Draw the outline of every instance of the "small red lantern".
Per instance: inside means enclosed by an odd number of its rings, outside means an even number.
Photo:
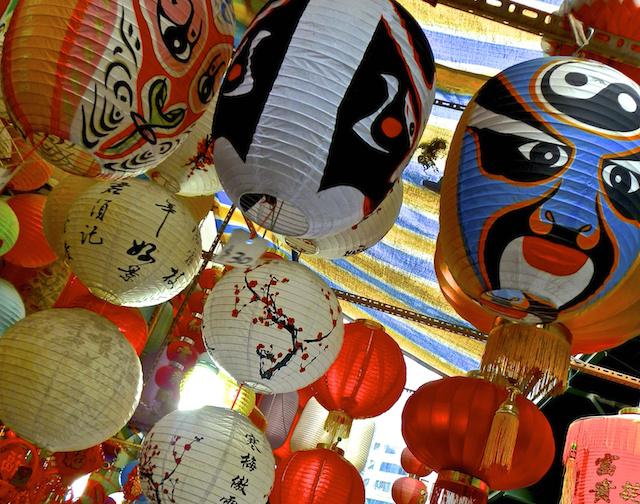
[[[396,480],[393,484],[391,491],[393,501],[397,504],[425,504],[427,497],[427,489],[425,484],[418,479],[407,477],[403,477]]]
[[[351,420],[355,418],[368,418],[380,415],[392,407],[399,398],[406,382],[406,367],[401,349],[392,337],[388,335],[380,324],[369,320],[357,320],[352,323],[346,324],[343,344],[337,358],[325,374],[312,385],[317,400],[323,407],[331,412],[328,423],[337,422],[343,424],[340,428],[348,434]]]
[[[184,375],[184,368],[180,363],[172,362],[169,364],[158,368],[155,375],[155,382],[161,389],[170,390],[177,390]]]
[[[365,504],[365,493],[364,484],[356,468],[345,459],[340,452],[322,448],[312,450],[295,452],[277,466],[274,487],[269,499],[270,504]]]
[[[469,377],[452,377],[423,384],[407,401],[402,416],[402,433],[408,447],[417,458],[440,474],[431,503],[440,502],[440,494],[445,491],[462,496],[461,488],[475,495],[477,490],[485,495],[469,502],[486,502],[486,494],[483,489],[486,485],[499,490],[507,490],[527,486],[536,482],[547,472],[553,460],[555,447],[551,429],[545,417],[532,402],[519,395],[513,401],[519,412],[510,464],[485,465],[485,454],[497,411],[511,400],[507,389],[482,379]]]
[[[414,456],[409,449],[405,447],[401,454],[401,466],[409,475],[413,475],[419,478],[424,477],[431,473],[432,469],[427,466]]]
[[[177,340],[170,343],[169,344],[166,351],[167,357],[170,361],[180,363],[187,369],[188,369],[194,366],[197,360],[199,355],[192,343],[184,340]]]
[[[103,467],[104,461],[104,454],[101,445],[96,446],[83,450],[71,452],[58,452],[53,454],[57,470],[65,484],[70,484],[76,479],[84,475],[95,471]]]

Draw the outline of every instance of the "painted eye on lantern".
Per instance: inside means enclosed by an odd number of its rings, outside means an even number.
[[[564,166],[568,160],[568,155],[559,145],[540,141],[535,141],[526,143],[518,147],[518,149],[527,160],[536,163],[554,168]]]
[[[386,86],[387,96],[385,100],[378,109],[371,114],[358,121],[353,127],[354,132],[371,147],[377,150],[389,154],[388,150],[380,145],[373,137],[372,129],[375,122],[381,115],[387,106],[392,103],[398,93],[399,87],[399,82],[397,78],[391,75],[386,74],[382,74]],[[389,138],[397,137],[402,131],[402,124],[396,118],[388,117],[382,120],[381,127],[383,134]]]
[[[603,164],[602,173],[602,178],[608,199],[615,209],[626,218],[640,223],[640,160],[626,159],[616,159],[614,160],[605,160]]]
[[[407,131],[411,139],[413,139],[416,129],[416,117],[412,106],[410,96],[408,92],[405,97],[405,118]]]
[[[196,31],[191,24],[194,14],[192,9],[187,20],[184,24],[179,25],[170,18],[160,2],[159,1],[157,15],[161,36],[164,43],[168,50],[174,58],[181,62],[186,62],[190,59],[193,48],[200,37],[202,26]],[[171,3],[175,4],[175,1]]]
[[[243,69],[243,64],[238,61],[242,59],[242,56],[239,56],[229,69],[226,78],[228,83],[233,89],[224,93],[224,95],[229,97],[246,95],[252,91],[255,83],[252,71],[254,53],[259,44],[264,40],[271,36],[271,32],[263,30],[256,34],[254,38],[250,43],[245,65]],[[239,52],[245,51],[244,46]]]

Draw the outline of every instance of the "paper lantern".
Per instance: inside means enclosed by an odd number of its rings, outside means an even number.
[[[74,272],[93,294],[113,304],[129,306],[149,306],[166,301],[184,289],[196,274],[201,254],[200,234],[196,222],[186,208],[172,195],[164,189],[148,181],[136,179],[118,182],[100,182],[93,185],[79,196],[69,210],[65,230],[65,257]]]
[[[269,497],[270,504],[365,504],[365,493],[364,484],[358,471],[338,452],[327,449],[317,449],[294,453],[277,467],[273,493]]]
[[[298,397],[298,391],[281,394],[266,395],[262,397],[259,403],[260,408],[267,420],[267,426],[265,434],[272,448],[275,449],[283,445],[287,438],[291,429],[297,413],[299,404]]]
[[[309,2],[273,4],[261,11],[245,34],[231,63],[222,85],[213,124],[216,169],[225,191],[248,218],[262,226],[284,235],[314,238],[335,234],[356,224],[378,207],[401,174],[421,138],[434,98],[435,67],[432,52],[420,26],[403,7],[393,0],[375,0],[365,3],[349,0],[336,4],[327,0],[310,0]]]
[[[581,24],[587,35],[590,28],[606,31],[614,35],[622,36],[634,40],[640,40],[640,7],[632,0],[592,0],[588,2],[581,0],[566,0],[561,4],[557,14],[566,18],[566,24],[570,26],[570,22],[565,16],[572,16],[577,22]],[[573,55],[605,63],[627,75],[636,82],[640,82],[640,72],[636,66],[616,61],[588,50],[588,44],[583,48],[579,48],[574,44],[561,43],[543,38],[543,47],[546,53],[553,56],[558,56],[562,55],[569,56]]]
[[[0,277],[0,336],[10,327],[15,323],[25,317],[26,313],[23,301],[19,293],[11,283]]]
[[[0,339],[0,418],[19,435],[41,447],[53,452],[82,450],[98,444],[116,433],[130,418],[139,400],[142,386],[142,373],[140,364],[134,351],[111,322],[89,311],[75,308],[46,310],[32,314],[9,328]]]
[[[441,190],[440,227],[437,250],[462,292],[498,316],[518,323],[510,326],[498,325],[486,348],[482,366],[484,372],[505,375],[533,392],[562,391],[566,383],[569,353],[597,352],[620,344],[640,331],[640,321],[637,317],[640,238],[637,188],[640,181],[631,166],[640,147],[640,87],[622,73],[596,62],[566,58],[547,58],[528,61],[511,67],[487,81],[472,100],[458,126],[450,150]]]
[[[213,102],[198,121],[194,124],[186,138],[177,150],[157,167],[148,172],[148,176],[153,180],[171,191],[182,196],[190,197],[206,195],[212,195],[222,189],[213,162],[213,140],[211,136],[211,125],[215,108]]]
[[[69,175],[60,181],[48,195],[43,211],[43,230],[48,242],[53,250],[62,257],[64,253],[64,226],[69,209],[81,193],[82,193],[95,183],[94,179],[79,176]]]
[[[72,274],[69,268],[61,258],[46,266],[35,271],[35,275],[18,288],[24,300],[27,313],[28,314],[47,309],[58,307],[57,302],[64,292],[66,287],[71,279]]]
[[[14,245],[3,257],[6,261],[19,266],[30,268],[37,268],[52,263],[56,258],[56,254],[49,246],[43,232],[42,225],[42,213],[47,197],[37,194],[19,194],[8,199],[7,203],[15,214],[19,222],[19,232],[17,241]]]
[[[413,455],[409,449],[405,447],[401,454],[401,466],[409,475],[413,475],[419,478],[426,476],[432,472],[431,468],[425,465],[418,459]]]
[[[97,0],[87,2],[55,0],[44,4],[38,0],[19,1],[6,36],[2,57],[2,85],[8,107],[17,124],[34,143],[41,144],[40,151],[51,162],[69,172],[83,175],[119,178],[136,176],[161,162],[182,142],[189,127],[201,116],[213,97],[231,55],[234,24],[233,12],[227,2],[200,0],[168,3],[149,0],[136,4],[122,0],[105,3]]]
[[[286,243],[297,251],[330,259],[335,259],[356,254],[366,250],[381,240],[393,226],[399,214],[403,198],[402,180],[397,180],[389,193],[378,207],[357,224],[339,233],[315,240],[298,238],[286,238]]]
[[[392,407],[401,396],[406,380],[406,367],[401,349],[394,339],[386,333],[381,325],[373,321],[361,319],[345,325],[344,341],[338,357],[324,375],[312,385],[315,396],[320,404],[329,411],[338,411],[346,413],[350,418],[366,418],[380,415]]]
[[[33,191],[43,186],[53,174],[53,167],[43,159],[35,152],[33,147],[29,146],[25,141],[20,138],[14,137],[13,140],[16,151],[13,156],[13,162],[19,165],[14,175],[9,182],[8,186],[10,190],[21,192]]]
[[[321,278],[299,263],[281,260],[267,260],[245,269],[235,268],[229,271],[217,282],[206,301],[202,330],[207,349],[213,360],[239,382],[259,392],[282,393],[300,389],[315,381],[327,370],[338,354],[343,340],[343,324],[340,306],[332,290]]]
[[[628,504],[640,499],[640,409],[636,408],[623,409],[618,416],[602,416],[583,418],[574,421],[569,427],[566,439],[563,458],[566,468],[561,504],[583,504],[597,502],[607,502],[613,504]]]
[[[408,400],[402,413],[402,433],[408,448],[417,458],[442,476],[449,470],[464,474],[457,479],[467,480],[472,487],[475,478],[494,489],[505,490],[518,488],[534,484],[547,472],[553,460],[555,449],[552,433],[548,421],[532,402],[518,395],[516,402],[519,411],[519,426],[510,469],[498,464],[482,468],[483,457],[495,412],[508,395],[505,389],[482,379],[467,377],[451,377],[423,384]],[[447,474],[447,481],[457,481]],[[449,484],[440,486],[450,489]]]
[[[18,239],[19,233],[19,222],[14,210],[10,207],[5,199],[0,199],[0,256],[1,256],[8,252],[14,246]]]
[[[243,504],[254,504],[266,501],[274,480],[274,461],[268,442],[262,433],[242,414],[223,408],[207,406],[197,410],[172,412],[156,423],[144,440],[140,454],[139,473],[144,494],[153,503]]]
[[[394,481],[391,490],[392,500],[397,504],[425,504],[427,497],[427,489],[425,484],[418,479],[407,477],[403,477]]]
[[[287,437],[282,445],[272,450],[277,464],[279,464],[285,459],[289,457],[293,452],[291,448],[291,441],[294,431],[308,402],[313,396],[313,395],[310,385],[297,391],[298,399],[298,407],[293,421],[288,433]]]
[[[315,449],[320,443],[329,445],[335,442],[333,435],[325,430],[325,426],[329,417],[329,411],[322,407],[315,398],[311,398],[305,406],[297,423],[294,427],[290,440],[290,447],[292,451],[310,450]],[[348,437],[339,441],[338,445],[344,452],[344,458],[350,462],[358,471],[364,470],[368,457],[375,430],[375,422],[371,419],[356,420],[352,423]]]

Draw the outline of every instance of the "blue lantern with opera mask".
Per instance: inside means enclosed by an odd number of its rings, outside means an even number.
[[[564,389],[569,353],[597,351],[617,345],[640,332],[640,321],[635,314],[640,302],[638,257],[640,250],[640,87],[625,75],[605,65],[591,61],[568,58],[544,58],[518,64],[489,79],[472,100],[464,114],[452,143],[443,182],[438,251],[461,291],[501,319],[492,331],[483,360],[483,371],[505,373],[529,390],[543,391]]]
[[[421,28],[406,10],[394,0],[273,0],[262,9],[247,30],[230,65],[220,91],[213,126],[216,169],[224,189],[247,217],[265,227],[287,236],[322,237],[342,231],[361,221],[379,205],[390,191],[418,145],[433,103],[434,95],[435,64],[429,44]]]

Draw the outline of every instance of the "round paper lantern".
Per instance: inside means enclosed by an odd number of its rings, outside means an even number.
[[[35,275],[18,288],[24,300],[27,314],[55,307],[62,307],[57,305],[58,300],[63,294],[70,280],[72,275],[69,268],[61,258],[48,265],[35,271]]]
[[[516,402],[519,413],[519,426],[511,468],[496,464],[486,468],[482,468],[482,460],[496,411],[507,396],[507,390],[482,379],[467,377],[452,377],[423,384],[408,400],[402,413],[402,433],[408,448],[419,460],[439,473],[454,471],[462,473],[472,479],[477,477],[493,489],[506,490],[528,486],[538,481],[547,471],[552,463],[555,451],[553,436],[548,421],[534,404],[521,396],[517,397]]]
[[[332,290],[321,278],[299,263],[281,260],[267,260],[244,269],[235,268],[227,272],[216,284],[206,301],[202,330],[207,349],[213,360],[236,380],[259,392],[282,393],[300,389],[318,379],[329,367],[340,351],[344,332],[340,306]]]
[[[37,268],[52,263],[56,258],[56,254],[50,247],[44,235],[42,227],[42,213],[46,200],[46,196],[35,194],[19,194],[8,199],[7,203],[15,214],[19,222],[19,232],[17,241],[14,245],[3,257],[6,261],[16,265],[28,268]]]
[[[229,409],[206,406],[200,409],[188,411],[174,411],[157,422],[144,439],[139,458],[139,474],[144,494],[153,503],[175,502],[182,504],[196,503],[201,504],[254,504],[266,501],[274,480],[274,461],[268,442],[262,433],[244,416]]]
[[[93,294],[113,304],[129,306],[149,306],[166,301],[184,289],[196,274],[201,254],[201,241],[197,224],[187,209],[172,195],[164,189],[148,181],[135,179],[119,182],[98,182],[81,194],[70,208],[65,228],[65,257],[73,271]]]
[[[14,246],[18,239],[19,233],[19,222],[15,213],[5,199],[0,199],[0,256],[1,256],[8,252]]]
[[[18,321],[24,318],[26,314],[24,303],[19,293],[13,285],[5,279],[0,278],[0,335],[1,337],[5,330]]]
[[[79,176],[69,175],[61,180],[48,195],[43,211],[43,230],[48,242],[53,250],[61,257],[64,253],[64,226],[69,209],[81,193],[93,185],[96,180]]]
[[[632,0],[592,0],[588,2],[583,0],[565,0],[561,5],[557,14],[563,16],[572,15],[578,23],[582,23],[586,31],[590,28],[601,30],[633,40],[640,40],[640,7]],[[579,51],[577,55],[581,57],[603,62],[619,70],[635,81],[640,83],[640,71],[637,66],[619,62],[590,51],[580,49],[574,44],[562,43],[543,39],[543,46],[547,54],[558,56],[562,55],[570,56]]]
[[[418,479],[407,477],[396,479],[392,486],[391,493],[394,503],[399,504],[425,504],[427,497],[427,489],[425,484]]]
[[[315,398],[310,398],[293,429],[289,444],[292,451],[310,450],[314,449],[320,444],[331,445],[335,440],[333,434],[325,429],[329,415],[329,411],[322,407]],[[354,420],[349,432],[348,437],[339,441],[339,446],[344,452],[343,456],[359,471],[364,470],[368,457],[375,430],[375,422],[371,418],[361,420]]]
[[[421,28],[406,10],[394,0],[374,0],[364,4],[356,0],[347,0],[328,8],[323,0],[305,2],[273,4],[261,11],[244,35],[222,84],[213,124],[216,169],[225,191],[248,218],[262,226],[284,235],[314,238],[335,234],[356,224],[380,205],[408,162],[422,135],[434,98],[435,67],[432,52]]]
[[[43,3],[38,0],[19,1],[6,35],[2,57],[2,85],[8,108],[16,123],[30,140],[41,145],[40,151],[50,161],[66,171],[82,175],[118,178],[135,176],[156,165],[170,154],[183,140],[189,127],[201,116],[213,97],[231,55],[234,18],[229,2],[197,0],[185,2],[144,1],[136,4],[122,0],[104,3],[98,0]]]
[[[289,393],[268,395],[262,396],[259,406],[267,420],[267,426],[265,434],[270,443],[271,447],[275,449],[283,445],[287,438],[297,414],[299,403],[297,390]]]
[[[308,254],[314,254],[324,258],[331,259],[354,255],[364,251],[379,242],[389,231],[393,226],[399,214],[403,198],[402,180],[398,179],[395,183],[390,192],[376,209],[357,224],[337,234],[318,239],[286,238],[286,243],[296,250]]]
[[[25,141],[18,137],[14,137],[15,149],[12,159],[13,162],[19,165],[14,175],[9,182],[8,186],[11,190],[21,192],[33,191],[43,186],[53,174],[53,167],[38,155]]]
[[[357,470],[338,452],[326,449],[314,449],[314,450],[295,452],[287,459],[278,465],[275,478],[274,489],[269,498],[270,504],[365,504],[365,490],[363,481]]]
[[[406,367],[401,349],[394,339],[386,333],[381,325],[371,320],[358,320],[345,325],[344,341],[338,357],[324,375],[312,385],[314,394],[320,404],[329,411],[338,411],[346,413],[350,418],[366,418],[380,415],[392,407],[401,395],[406,381]]]
[[[211,125],[215,108],[213,102],[198,121],[194,124],[186,138],[177,150],[157,167],[148,172],[148,176],[153,180],[173,192],[182,196],[190,197],[206,195],[212,195],[222,189],[213,162],[213,140],[211,136]]]
[[[613,504],[628,504],[640,498],[640,486],[637,481],[640,470],[640,409],[636,408],[623,409],[618,416],[601,416],[578,419],[569,426],[565,444],[563,458],[566,468],[562,499],[562,504],[584,504],[596,502],[609,502]]]
[[[140,363],[131,347],[112,323],[90,311],[75,308],[45,310],[28,316],[8,329],[0,339],[0,419],[22,437],[52,452],[82,450],[100,443],[114,434],[126,424],[138,403],[142,386],[142,373]]]
[[[428,475],[432,472],[431,468],[425,465],[418,459],[413,455],[409,449],[405,447],[401,454],[401,466],[409,475],[413,475],[419,478],[424,477]]]
[[[451,147],[442,184],[438,251],[457,285],[465,294],[496,315],[518,323],[497,326],[488,343],[482,365],[484,372],[506,375],[527,390],[532,379],[540,392],[564,390],[570,353],[597,352],[620,344],[640,331],[640,321],[636,315],[639,300],[640,202],[636,201],[640,179],[631,167],[640,144],[640,87],[625,75],[600,63],[569,58],[543,58],[520,63],[489,79],[472,99],[457,128]]]

